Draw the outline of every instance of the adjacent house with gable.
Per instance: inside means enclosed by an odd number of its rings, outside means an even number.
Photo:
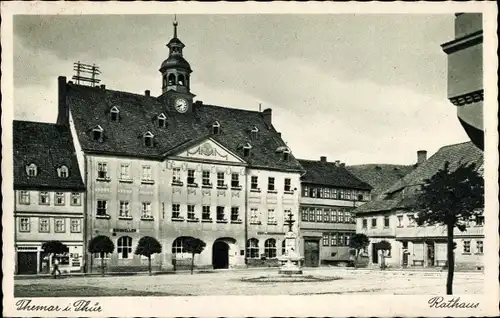
[[[351,213],[354,208],[370,200],[370,191],[372,187],[368,184],[360,180],[346,169],[345,164],[339,161],[328,162],[326,157],[322,157],[318,160],[308,160],[300,159],[299,161],[306,172],[301,179],[300,217],[299,222],[300,252],[304,257],[304,265],[309,266],[316,266],[328,264],[346,264],[350,261],[349,244],[350,237],[356,232],[355,220]]]
[[[53,257],[44,253],[41,246],[44,242],[52,240],[59,241],[68,246],[69,250],[68,254],[56,255],[60,261],[60,270],[66,272],[81,271],[83,266],[84,244],[84,195],[85,189],[81,176],[69,127],[55,124],[13,120],[13,170],[14,182],[13,186],[15,195],[14,202],[14,219],[15,223],[14,234],[16,255],[15,260],[15,274],[29,274],[48,273],[53,263]]]
[[[416,214],[415,205],[418,191],[425,179],[429,178],[442,168],[446,161],[450,162],[450,170],[456,169],[460,164],[476,163],[482,174],[483,160],[483,153],[471,142],[467,142],[443,147],[427,160],[418,165],[416,169],[398,181],[376,198],[356,209],[356,231],[367,235],[370,239],[370,245],[367,250],[372,265],[379,264],[381,251],[377,250],[375,243],[385,240],[391,243],[392,247],[387,256],[386,263],[390,266],[421,266],[425,267],[442,266],[446,263],[446,230],[444,226],[418,226],[415,221]],[[457,230],[454,232],[457,245],[456,254],[456,267],[478,267],[482,266],[484,234],[483,226],[485,217],[481,216],[469,223],[465,232]]]

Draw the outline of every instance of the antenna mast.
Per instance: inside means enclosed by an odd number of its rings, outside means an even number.
[[[85,84],[94,87],[102,80],[97,78],[101,73],[98,66],[94,64],[90,65],[91,64],[84,64],[79,61],[74,63],[73,64],[73,70],[75,71],[75,75],[71,78],[76,81],[76,84],[87,83]]]

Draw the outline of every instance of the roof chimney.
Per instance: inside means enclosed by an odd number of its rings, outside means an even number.
[[[150,95],[150,90],[145,90],[145,96],[149,97]]]
[[[321,162],[327,162],[327,157],[325,156],[321,156],[320,159]]]
[[[421,150],[417,151],[417,165],[421,165],[423,163],[427,160],[427,151],[425,150]]]
[[[336,166],[339,166],[340,164],[340,160],[336,160],[335,163]]]
[[[278,136],[281,138],[282,135],[281,132],[277,132]]]
[[[67,78],[63,76],[59,76],[58,79],[58,109],[57,124],[65,125],[69,125],[69,107],[67,104],[67,84],[66,82]]]
[[[262,115],[264,119],[268,124],[272,124],[272,109],[268,108],[262,111]]]
[[[101,84],[100,87],[103,91],[104,90],[106,89],[106,85],[105,84]]]

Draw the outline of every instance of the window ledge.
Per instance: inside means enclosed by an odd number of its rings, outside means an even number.
[[[198,184],[194,183],[190,183],[192,184],[187,184],[187,186],[193,188],[197,188],[198,186]]]
[[[207,189],[211,189],[214,187],[210,184],[211,185],[205,185],[207,184],[203,185],[202,184],[202,188]]]
[[[250,189],[250,192],[260,193],[261,192],[260,188],[256,188],[258,189]]]
[[[154,180],[141,180],[141,184],[151,184],[151,185],[155,183]]]
[[[171,220],[175,222],[183,222],[184,220],[184,218],[182,217],[172,217]]]
[[[119,179],[119,182],[122,183],[133,183],[133,179]]]
[[[275,222],[267,222],[267,225],[277,225],[278,224],[276,220]]]
[[[188,217],[187,222],[193,222],[191,223],[199,222],[199,219],[198,218],[190,219]]]
[[[483,255],[485,253],[474,253],[474,255]]]
[[[262,225],[262,222],[258,221],[260,222],[250,222],[251,225]]]
[[[117,218],[120,220],[131,220],[134,218],[132,217],[127,217],[121,216]]]
[[[228,220],[216,220],[216,223],[228,223]]]
[[[144,221],[154,221],[154,218],[152,217],[141,217],[141,220]]]
[[[225,186],[217,186],[217,189],[223,190],[227,190],[228,186],[227,188],[227,185],[223,185]]]
[[[202,223],[211,223],[214,221],[211,219],[202,219]]]
[[[62,203],[58,204],[56,203],[53,205],[58,206],[64,206],[65,204],[66,203]]]
[[[484,227],[484,225],[474,225],[474,227]]]
[[[472,253],[468,252],[463,252],[462,255],[472,255]]]
[[[277,194],[278,191],[276,190],[268,190],[267,193],[273,194]]]
[[[96,218],[99,219],[110,219],[110,215],[96,215]]]
[[[231,220],[231,223],[234,224],[242,224],[242,220]]]
[[[294,191],[293,190],[287,191],[285,189],[284,194],[286,194],[293,195],[294,193]]]
[[[100,177],[96,178],[96,181],[103,182],[110,182],[111,178],[110,180],[110,177],[98,178]]]
[[[179,182],[175,181],[173,183],[172,181],[172,186],[183,186],[183,182],[177,181]]]

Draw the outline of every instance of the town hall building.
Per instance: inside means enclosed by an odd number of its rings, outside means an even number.
[[[87,191],[85,202],[87,235],[85,245],[96,235],[106,235],[115,243],[115,252],[105,256],[108,270],[137,270],[147,265],[147,259],[133,254],[139,240],[143,236],[153,236],[162,244],[162,253],[152,256],[153,269],[162,270],[189,263],[191,256],[184,248],[185,239],[192,236],[201,239],[207,244],[205,250],[194,258],[198,267],[230,268],[271,264],[283,253],[282,246],[286,229],[285,220],[287,214],[298,216],[301,166],[272,124],[272,110],[251,111],[204,104],[192,94],[191,67],[183,55],[184,45],[177,35],[177,22],[174,22],[174,35],[168,44],[169,56],[160,66],[162,95],[154,97],[147,91],[142,95],[109,89],[104,86],[94,87],[75,84],[63,77],[58,78],[59,98],[58,124],[70,127],[74,142],[79,165]],[[100,266],[100,255],[87,255],[86,260],[89,270]]]

